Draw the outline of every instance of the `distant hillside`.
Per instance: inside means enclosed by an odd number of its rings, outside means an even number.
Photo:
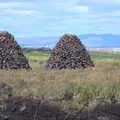
[[[84,45],[88,48],[120,48],[120,35],[104,34],[99,35],[93,34],[88,34],[84,35],[79,35],[80,38]],[[36,48],[43,47],[51,48],[58,42],[60,37],[28,37],[30,38],[26,37],[20,37],[16,38],[18,43],[22,46],[25,47],[32,47]]]
[[[49,48],[42,47],[40,48],[23,48],[24,53],[29,53],[35,51],[47,53],[51,53],[51,49]]]

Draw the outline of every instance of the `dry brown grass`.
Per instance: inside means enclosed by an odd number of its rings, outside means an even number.
[[[8,83],[13,86],[14,90],[14,95],[27,95],[44,96],[48,98],[57,99],[73,99],[73,103],[66,103],[67,106],[75,109],[80,107],[79,106],[91,99],[97,96],[107,96],[107,97],[114,92],[117,98],[119,99],[120,97],[120,67],[119,69],[120,64],[117,60],[116,63],[118,67],[113,67],[115,63],[114,64],[115,61],[105,61],[101,61],[95,60],[96,67],[94,68],[90,68],[83,70],[69,70],[53,71],[55,70],[50,71],[46,71],[44,68],[44,63],[34,62],[30,63],[33,69],[32,71],[27,71],[23,70],[19,71],[9,71],[1,70],[0,73],[0,82],[4,82]]]

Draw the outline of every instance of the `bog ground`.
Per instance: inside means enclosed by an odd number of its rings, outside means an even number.
[[[90,52],[91,57],[95,64],[95,68],[88,68],[84,70],[64,70],[56,71],[54,70],[50,71],[46,71],[44,68],[45,63],[49,56],[49,52],[45,53],[36,51],[24,51],[24,52],[26,56],[29,60],[30,64],[33,69],[28,71],[23,70],[11,71],[7,71],[1,70],[0,73],[0,82],[5,82],[10,84],[13,88],[14,95],[22,95],[26,96],[30,95],[41,96],[49,100],[53,100],[61,103],[63,107],[68,109],[75,110],[86,108],[85,104],[90,100],[95,98],[99,96],[103,97],[107,100],[109,100],[110,96],[114,93],[119,102],[120,96],[120,58],[120,53],[104,52]]]

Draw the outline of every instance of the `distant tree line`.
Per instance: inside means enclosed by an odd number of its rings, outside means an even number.
[[[43,52],[47,53],[51,53],[51,49],[50,48],[42,47],[40,48],[22,48],[23,50],[23,52],[28,53],[34,51]]]

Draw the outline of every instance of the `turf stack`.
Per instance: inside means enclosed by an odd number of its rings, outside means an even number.
[[[12,35],[6,31],[0,31],[0,69],[29,69],[30,67],[28,61],[23,54],[21,47],[19,46]]]
[[[80,69],[90,67],[94,67],[94,64],[91,59],[86,49],[83,44],[82,44],[80,40],[76,35],[66,34],[65,35],[61,37],[61,38],[54,48],[53,49],[51,55],[48,60],[46,66],[47,69]]]

